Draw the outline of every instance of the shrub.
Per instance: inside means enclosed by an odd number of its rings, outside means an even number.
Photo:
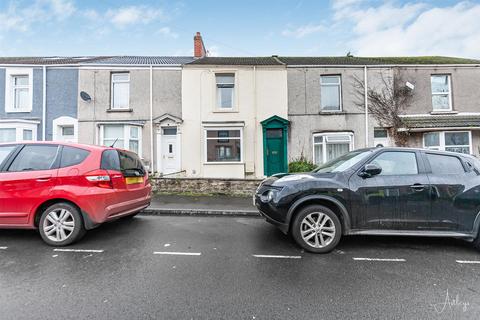
[[[302,156],[289,163],[289,171],[290,173],[301,172],[308,172],[313,170],[317,167],[316,166],[315,164],[307,160],[305,157]]]

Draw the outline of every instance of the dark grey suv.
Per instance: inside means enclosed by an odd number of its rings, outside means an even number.
[[[324,164],[313,172],[297,174],[280,174],[264,180],[258,188],[255,195],[255,204],[267,221],[276,225],[285,233],[291,233],[298,245],[311,252],[322,253],[331,251],[338,243],[342,235],[392,235],[450,237],[460,238],[473,243],[475,247],[480,248],[479,230],[480,222],[480,161],[473,156],[457,153],[408,148],[373,148],[353,151]]]

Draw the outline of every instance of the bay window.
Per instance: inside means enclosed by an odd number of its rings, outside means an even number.
[[[345,132],[336,132],[334,133],[321,133],[313,135],[313,162],[317,165],[327,162],[353,150],[353,133]]]
[[[16,140],[16,128],[0,128],[0,143],[7,142],[15,142]]]
[[[432,75],[431,79],[432,101],[433,111],[448,111],[452,110],[451,82],[450,75]]]
[[[126,149],[134,152],[141,156],[142,149],[141,142],[141,128],[140,126],[121,124],[106,124],[100,126],[100,144],[106,146],[113,146],[117,148]]]
[[[129,95],[130,81],[130,77],[129,73],[121,72],[123,73],[111,73],[111,109],[129,109]]]
[[[19,119],[14,119],[10,120],[8,119],[0,120],[0,143],[7,142],[32,141],[37,140],[37,131],[38,121],[25,120]]]
[[[436,150],[440,150],[463,153],[470,154],[472,149],[471,148],[471,131],[452,131],[448,132],[440,131],[438,132],[432,132],[424,133],[423,138],[423,144],[425,148]]]
[[[231,128],[211,129],[205,129],[205,136],[206,162],[216,163],[217,162],[242,162],[243,156],[242,152],[243,140],[243,134],[241,128]]]
[[[327,76],[321,76],[320,78],[321,90],[321,94],[320,98],[321,102],[321,111],[341,111],[341,75],[329,75]]]

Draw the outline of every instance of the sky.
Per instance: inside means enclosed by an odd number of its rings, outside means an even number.
[[[480,58],[480,1],[425,0],[421,1],[397,0],[217,0],[164,0],[0,0],[0,56],[75,56],[98,55],[193,55],[193,37],[196,31],[201,32],[209,54],[213,56],[270,56],[274,54],[290,56],[309,56],[344,55],[350,53],[356,56],[391,56],[438,55]]]

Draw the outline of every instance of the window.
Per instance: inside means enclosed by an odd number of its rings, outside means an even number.
[[[213,129],[206,129],[206,162],[242,162],[242,133],[241,129],[230,129],[226,128],[221,130]]]
[[[22,150],[16,157],[12,164],[9,167],[8,171],[15,172],[23,171],[44,170],[48,170],[52,168],[55,162],[57,155],[58,146],[54,145],[26,145]]]
[[[423,139],[424,147],[429,149],[436,150],[442,150],[461,153],[470,154],[471,152],[471,131],[465,131],[461,132],[459,131],[457,132],[430,132],[424,134]]]
[[[418,174],[418,169],[417,164],[416,157],[415,153],[411,152],[401,152],[393,151],[391,152],[385,152],[376,157],[372,162],[378,165],[383,169],[380,175],[407,175]]]
[[[383,147],[388,146],[390,145],[390,141],[387,129],[383,128],[374,128],[374,146],[377,147]]]
[[[113,146],[117,148],[130,150],[138,154],[141,154],[141,127],[132,125],[115,124],[102,125],[100,129],[100,138],[101,136],[100,144],[107,146]]]
[[[23,140],[26,141],[32,141],[33,139],[33,131],[28,129],[24,129],[23,132]]]
[[[17,146],[0,146],[0,166],[5,161],[10,154]]]
[[[15,142],[16,140],[16,128],[0,128],[0,143],[5,142]]]
[[[432,101],[433,111],[447,111],[452,110],[451,87],[450,75],[432,75],[431,79]]]
[[[177,128],[175,127],[171,128],[163,128],[163,135],[176,135],[177,133]]]
[[[217,109],[223,110],[228,109],[233,109],[234,105],[234,98],[235,78],[235,74],[216,74],[217,105]]]
[[[313,134],[313,144],[314,164],[319,165],[325,163],[342,155],[349,152],[353,149],[353,133],[331,133]]]
[[[61,128],[62,134],[64,137],[69,136],[74,136],[74,126],[62,126]]]
[[[129,97],[130,77],[129,73],[112,73],[111,78],[111,109],[129,109]]]
[[[102,152],[101,165],[101,169],[106,170],[111,170],[120,171],[120,162],[118,154],[116,150],[106,150]]]
[[[64,146],[63,149],[61,159],[60,167],[67,167],[76,165],[81,163],[88,156],[90,152],[86,150],[74,147],[66,146]]]
[[[12,76],[13,86],[12,85],[13,91],[13,110],[24,110],[29,108],[29,79],[28,75],[15,75],[17,76]]]
[[[320,80],[321,84],[321,111],[341,111],[341,77],[338,75],[332,75],[328,76],[321,76]]]
[[[32,109],[32,84],[33,68],[6,68],[5,99],[5,112],[30,112]]]
[[[464,168],[459,158],[452,156],[433,154],[427,153],[427,158],[430,164],[431,169],[433,174],[437,174],[441,175],[446,174],[459,174],[465,172]]]

